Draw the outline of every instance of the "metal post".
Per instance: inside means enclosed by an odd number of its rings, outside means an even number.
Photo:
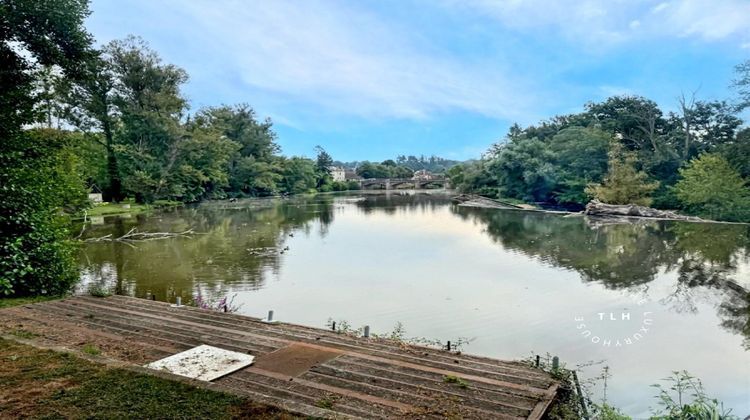
[[[559,368],[559,358],[558,356],[554,356],[552,360],[552,369],[554,370],[558,370]]]
[[[451,351],[451,342],[449,341],[447,341],[447,347],[446,345],[447,351]]]
[[[272,310],[270,310],[268,311],[267,322],[272,322],[273,320],[274,311]]]
[[[332,323],[331,327],[332,331],[336,331],[336,322],[334,321],[332,321]]]
[[[577,375],[576,371],[573,369],[572,373],[577,394],[578,394],[579,400],[581,407],[583,416],[585,420],[589,420],[589,416],[586,405],[584,396],[583,395]]]
[[[540,365],[540,355],[536,355],[536,367],[539,367]]]
[[[181,303],[181,296],[177,296],[176,299],[176,306],[182,306]]]
[[[364,328],[363,335],[365,338],[369,338],[370,334],[370,326],[368,325],[367,324]]]

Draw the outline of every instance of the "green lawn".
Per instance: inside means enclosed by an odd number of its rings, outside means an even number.
[[[179,382],[117,368],[111,368],[79,358],[70,354],[44,350],[7,340],[0,339],[0,403],[0,418],[64,418],[109,419],[113,418],[214,419],[246,418],[261,419],[293,419],[298,417],[275,408],[254,403],[244,398],[200,388]]]
[[[131,204],[129,208],[124,208],[122,204],[115,204],[107,203],[99,205],[87,210],[87,213],[89,217],[103,216],[119,214],[135,214],[146,211],[151,209],[151,206],[140,204]]]
[[[0,297],[0,309],[10,307],[33,303],[59,299],[63,297],[59,296],[35,296],[33,297],[18,297],[6,298]]]

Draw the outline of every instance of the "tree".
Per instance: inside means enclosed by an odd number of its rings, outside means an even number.
[[[497,178],[498,191],[501,196],[536,202],[548,201],[558,182],[558,174],[555,170],[554,163],[554,155],[545,142],[536,138],[519,137],[498,150],[497,156],[489,162],[488,169],[493,176]]]
[[[315,164],[312,160],[300,157],[291,157],[293,158],[281,160],[281,174],[282,178],[279,183],[281,192],[289,194],[294,194],[305,193],[315,189],[316,183],[316,169]]]
[[[119,126],[121,113],[115,104],[116,98],[116,75],[112,68],[112,63],[103,57],[100,51],[99,55],[85,64],[86,77],[63,85],[62,94],[65,100],[65,118],[77,128],[87,134],[87,140],[100,144],[106,150],[107,183],[98,186],[103,190],[105,200],[118,202],[124,198],[121,176],[116,148],[115,132]]]
[[[586,105],[587,113],[593,117],[600,125],[602,129],[609,132],[618,137],[629,150],[636,150],[647,149],[654,150],[658,148],[659,139],[665,127],[665,122],[662,112],[656,103],[648,99],[638,96],[614,96],[601,103],[590,103]]]
[[[750,190],[747,185],[747,181],[741,177],[738,171],[731,166],[728,161],[719,155],[705,153],[694,159],[684,168],[680,169],[680,179],[674,188],[677,197],[689,212],[714,219],[734,221],[750,221]]]
[[[552,138],[549,147],[553,155],[555,170],[559,175],[557,185],[554,189],[553,196],[558,203],[574,203],[582,206],[588,202],[588,195],[585,191],[586,186],[591,183],[600,182],[607,170],[608,147],[612,137],[603,131],[595,128],[588,128],[573,126],[562,130]]]
[[[316,155],[316,166],[317,178],[316,187],[320,190],[323,186],[331,183],[331,167],[333,164],[333,158],[319,145],[315,147]]]
[[[735,71],[738,77],[733,81],[732,85],[737,91],[739,97],[736,105],[736,109],[738,112],[750,107],[750,60],[746,60],[745,62],[740,64],[735,67]]]
[[[65,175],[70,173],[66,153],[66,139],[46,131],[38,132],[24,131],[23,127],[33,123],[39,98],[34,94],[35,73],[45,66],[52,66],[61,78],[76,79],[81,77],[80,64],[91,58],[91,36],[83,29],[83,21],[89,13],[86,2],[79,0],[5,0],[0,5],[0,140],[0,261],[0,295],[55,294],[65,292],[77,278],[72,246],[67,241],[68,231],[59,214],[66,200],[71,199],[70,190],[75,187]]]
[[[601,184],[591,184],[586,190],[592,197],[604,203],[617,204],[632,204],[648,206],[652,203],[651,195],[659,186],[659,182],[649,182],[647,173],[636,169],[637,158],[634,153],[624,151],[621,145],[617,142],[611,142],[608,163],[608,172]]]

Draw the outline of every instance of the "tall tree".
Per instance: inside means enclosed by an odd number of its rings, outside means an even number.
[[[637,159],[634,153],[625,151],[618,142],[612,142],[609,154],[608,171],[602,183],[589,185],[587,192],[594,198],[605,203],[616,204],[635,204],[649,207],[652,201],[651,195],[659,186],[658,182],[649,182],[647,173],[636,169]]]
[[[85,67],[86,77],[71,83],[65,84],[62,91],[65,98],[66,107],[65,118],[77,128],[85,133],[88,140],[101,144],[106,151],[107,173],[107,185],[99,185],[103,190],[105,200],[118,202],[124,198],[121,176],[116,148],[115,132],[119,129],[121,112],[115,103],[117,96],[117,77],[112,68],[112,64],[109,57],[99,52],[96,58],[87,62]]]
[[[74,79],[82,76],[80,64],[90,59],[91,36],[84,30],[83,21],[89,13],[86,0],[4,0],[0,5],[0,140],[0,258],[0,295],[49,294],[64,292],[77,277],[70,245],[66,243],[67,230],[60,222],[59,211],[67,197],[61,175],[64,169],[62,152],[65,144],[46,135],[23,131],[23,127],[34,122],[35,108],[39,99],[34,93],[34,75],[43,65],[59,69],[61,77]]]

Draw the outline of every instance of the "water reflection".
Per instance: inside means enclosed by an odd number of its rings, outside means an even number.
[[[678,312],[696,313],[698,309],[695,300],[705,298],[705,294],[692,293],[697,287],[711,291],[721,300],[717,310],[721,320],[721,326],[732,332],[744,336],[744,347],[750,350],[750,277],[738,270],[750,262],[750,226],[738,224],[710,224],[656,221],[635,221],[631,223],[608,223],[580,216],[564,216],[535,213],[456,207],[451,210],[458,216],[484,225],[486,233],[505,248],[537,258],[547,264],[577,271],[584,282],[599,282],[608,288],[647,291],[649,283],[662,273],[677,272],[677,280],[673,292],[660,301]]]
[[[242,201],[235,203],[211,203],[196,207],[175,210],[153,216],[141,215],[135,218],[112,218],[107,224],[88,228],[84,238],[100,237],[104,235],[121,236],[134,227],[143,232],[179,232],[191,229],[199,233],[193,237],[140,242],[99,242],[86,244],[81,253],[83,281],[79,287],[82,291],[92,283],[111,288],[116,293],[141,296],[151,293],[161,300],[171,300],[177,295],[189,302],[199,285],[216,295],[234,287],[249,290],[262,288],[268,277],[279,270],[286,239],[297,232],[309,235],[314,224],[320,227],[318,234],[324,236],[334,217],[334,198],[329,196],[310,200],[297,199],[292,202],[281,200]]]
[[[750,260],[750,227],[744,225],[661,222],[608,223],[579,216],[563,216],[540,213],[471,208],[454,206],[446,194],[393,192],[356,195],[323,195],[280,200],[247,200],[234,203],[218,202],[156,214],[125,218],[108,218],[106,223],[88,227],[85,237],[120,236],[132,229],[175,232],[190,229],[200,233],[194,237],[135,243],[113,242],[89,243],[80,251],[83,274],[82,290],[91,282],[110,287],[117,293],[140,296],[151,293],[161,300],[172,300],[178,295],[188,302],[200,287],[204,294],[221,295],[229,291],[258,290],[277,277],[287,250],[287,241],[295,235],[326,237],[337,214],[351,210],[369,218],[375,215],[430,214],[449,208],[451,215],[478,226],[503,249],[533,258],[547,265],[578,272],[583,282],[597,282],[609,289],[647,294],[651,282],[665,273],[677,273],[673,291],[659,301],[677,312],[694,313],[698,310],[696,299],[706,299],[706,290],[719,300],[716,308],[722,327],[744,337],[744,346],[750,349],[750,279],[741,270]]]

